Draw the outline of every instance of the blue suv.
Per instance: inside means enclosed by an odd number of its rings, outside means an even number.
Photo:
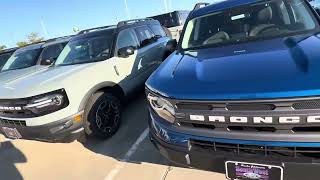
[[[168,57],[146,82],[146,93],[149,101],[150,129],[150,138],[164,156],[175,163],[198,168],[226,173],[227,179],[286,179],[290,180],[299,179],[317,179],[320,166],[320,49],[319,19],[315,12],[306,0],[228,0],[209,5],[193,11],[189,16],[186,23],[176,51]]]

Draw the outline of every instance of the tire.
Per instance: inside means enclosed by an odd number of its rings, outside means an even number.
[[[117,97],[110,93],[98,92],[91,97],[85,108],[84,115],[84,126],[85,132],[87,136],[101,139],[105,139],[109,138],[115,134],[118,130],[120,126],[121,122],[121,105],[120,101]]]

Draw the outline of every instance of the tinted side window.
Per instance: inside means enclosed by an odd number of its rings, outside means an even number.
[[[154,35],[150,29],[150,28],[146,26],[144,26],[136,28],[136,31],[139,37],[140,43],[140,47],[143,47],[148,45],[154,42]]]
[[[41,63],[39,64],[43,64],[44,61],[48,59],[52,59],[56,60],[57,58],[60,54],[66,44],[67,43],[62,43],[64,44],[58,44],[49,46],[44,48],[41,54],[40,59],[41,57]]]
[[[12,55],[9,53],[5,53],[7,54],[1,54],[0,57],[0,69],[1,69],[3,65],[4,67],[4,65],[10,57]]]
[[[139,42],[136,35],[133,30],[129,29],[125,29],[127,30],[124,30],[119,33],[116,45],[116,49],[118,50],[122,48],[131,46],[135,48],[138,48],[139,46]]]
[[[166,34],[163,29],[160,25],[150,25],[150,27],[154,33],[154,34],[159,36],[164,37],[166,36]]]

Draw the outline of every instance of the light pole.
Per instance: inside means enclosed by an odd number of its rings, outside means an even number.
[[[131,17],[130,12],[128,7],[127,0],[124,0],[125,7],[128,20],[129,19],[131,19]]]

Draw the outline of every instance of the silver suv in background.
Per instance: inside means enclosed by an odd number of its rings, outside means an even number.
[[[18,77],[25,76],[30,73],[40,68],[44,68],[53,63],[57,58],[60,54],[64,47],[68,42],[72,36],[67,36],[69,37],[64,37],[47,40],[47,41],[34,44],[23,47],[15,51],[10,57],[3,65],[0,69],[0,83],[2,82],[1,79],[8,78],[7,75]]]

